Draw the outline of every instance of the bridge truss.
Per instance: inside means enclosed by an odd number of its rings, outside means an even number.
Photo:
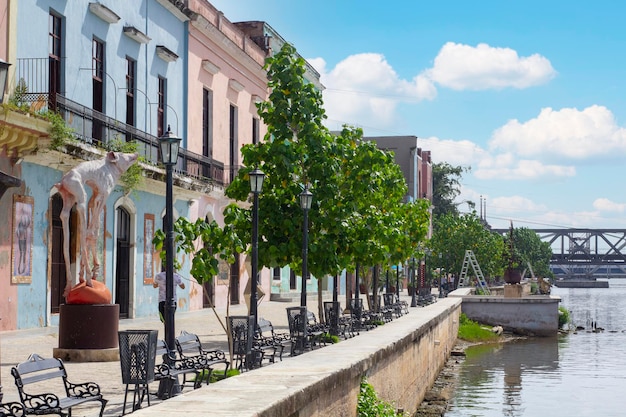
[[[533,229],[542,241],[550,243],[553,253],[550,264],[552,272],[558,277],[568,279],[593,279],[601,277],[612,278],[626,278],[626,229],[572,229]],[[498,229],[494,231],[502,234],[507,233],[509,229]]]

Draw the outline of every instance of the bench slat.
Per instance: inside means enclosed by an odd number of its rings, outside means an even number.
[[[65,371],[58,369],[56,371],[50,372],[40,373],[28,376],[22,376],[21,379],[23,384],[26,385],[33,383],[40,382],[57,378],[62,378],[66,376]]]

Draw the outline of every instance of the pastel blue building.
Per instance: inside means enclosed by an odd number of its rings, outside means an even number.
[[[33,205],[32,274],[11,287],[17,296],[15,328],[27,328],[57,324],[59,307],[64,301],[65,271],[61,245],[63,237],[59,216],[62,203],[53,187],[67,171],[82,161],[102,158],[113,143],[136,142],[147,177],[139,188],[127,195],[118,186],[109,197],[103,214],[99,245],[102,251],[101,279],[110,290],[114,303],[120,304],[120,318],[157,315],[157,290],[151,286],[153,276],[161,270],[160,260],[150,241],[155,230],[161,228],[165,209],[163,169],[159,165],[158,138],[170,129],[183,139],[182,147],[186,147],[187,23],[189,19],[183,7],[167,0],[109,0],[100,2],[84,0],[18,0],[13,42],[15,61],[12,67],[11,79],[14,101],[34,112],[56,110],[74,131],[75,139],[54,150],[42,139],[20,159],[22,185],[12,193]],[[174,202],[175,216],[186,216],[189,209],[188,201],[206,186],[207,180],[194,175],[207,161],[197,161],[198,156],[182,149],[176,168]],[[179,310],[188,309],[188,290],[177,292]],[[72,275],[76,269],[75,262],[76,244],[72,243]],[[185,262],[181,274],[188,276],[189,262]]]

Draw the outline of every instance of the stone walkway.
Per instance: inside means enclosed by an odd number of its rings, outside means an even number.
[[[48,327],[36,329],[0,332],[1,358],[0,382],[3,387],[4,402],[17,400],[17,391],[10,372],[12,366],[27,359],[29,354],[36,353],[44,357],[52,357],[53,348],[58,347],[58,327]],[[121,416],[125,387],[122,383],[120,364],[116,362],[65,363],[70,381],[80,382],[93,381],[100,385],[104,397],[109,400],[104,416]],[[205,348],[218,348],[228,352],[227,336],[213,310],[205,309],[200,311],[186,312],[176,312],[176,335],[182,330],[198,334]],[[276,331],[288,332],[286,308],[299,305],[299,301],[295,302],[286,302],[264,301],[259,306],[259,316],[272,321]],[[156,316],[148,318],[129,319],[120,320],[119,330],[144,330],[155,329],[159,330],[159,338],[164,339],[164,328]],[[245,304],[230,307],[229,313],[225,308],[215,310],[225,326],[227,315],[247,315],[247,309]],[[97,407],[82,406],[73,410],[73,417],[94,417],[98,415]],[[317,299],[312,297],[306,301],[310,310],[317,312]],[[151,404],[153,405],[161,401],[155,396],[150,395]],[[153,383],[150,387],[150,392],[156,392],[159,383]],[[130,393],[126,409],[127,414],[132,401],[132,393]],[[345,295],[340,298],[340,305],[345,306]],[[290,358],[288,354],[284,356],[284,360],[297,360],[297,358]],[[410,297],[405,295],[400,297],[410,303]]]

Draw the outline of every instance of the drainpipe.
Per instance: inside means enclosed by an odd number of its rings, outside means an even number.
[[[418,177],[417,154],[417,146],[411,148],[411,152],[413,163],[412,178],[413,176],[413,190],[412,197],[414,201],[418,199]]]

